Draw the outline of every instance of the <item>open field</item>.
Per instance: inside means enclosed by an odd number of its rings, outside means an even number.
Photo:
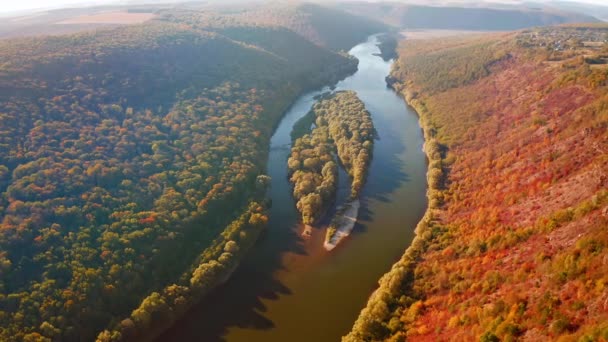
[[[0,21],[0,39],[33,36],[59,35],[103,29],[111,29],[123,25],[130,25],[142,23],[155,18],[157,14],[151,13],[163,8],[163,6],[147,7],[143,10],[138,7],[113,6],[111,7],[72,8],[53,10],[6,18]]]

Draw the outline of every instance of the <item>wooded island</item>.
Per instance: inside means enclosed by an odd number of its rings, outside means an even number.
[[[375,132],[370,113],[365,108],[364,104],[353,91],[343,91],[327,95],[314,105],[312,111],[294,126],[292,153],[288,161],[290,180],[294,186],[293,194],[304,225],[312,225],[321,220],[335,198],[337,186],[338,172],[336,158],[351,178],[351,193],[345,205],[336,212],[327,231],[325,247],[331,249],[345,236],[349,234],[354,225],[359,205],[358,199],[366,178],[373,148]],[[343,220],[348,210],[350,219]],[[341,238],[335,239],[338,232]]]

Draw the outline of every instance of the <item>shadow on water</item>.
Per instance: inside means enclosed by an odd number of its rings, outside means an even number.
[[[270,150],[268,165],[268,172],[272,180],[268,195],[273,200],[268,228],[259,239],[248,255],[244,259],[227,282],[213,291],[197,304],[172,327],[159,337],[156,341],[224,341],[229,328],[236,327],[247,329],[266,330],[274,328],[276,324],[264,315],[267,310],[264,300],[277,300],[280,296],[293,294],[291,290],[274,275],[277,271],[286,270],[283,257],[287,253],[305,256],[307,254],[302,237],[297,233],[299,226],[294,203],[287,178],[286,162],[290,151],[290,144],[283,139],[291,132],[292,121],[288,113],[276,130]],[[300,108],[294,105],[290,112]],[[305,103],[303,108],[308,108]]]
[[[383,179],[375,186],[365,186],[361,200],[361,205],[358,216],[358,221],[355,225],[351,235],[352,236],[366,232],[366,225],[361,222],[370,222],[374,220],[374,214],[369,205],[369,200],[372,199],[387,203],[391,202],[390,194],[404,183],[412,179],[401,168],[401,161],[394,157],[389,162],[381,161],[376,166],[376,170],[370,170],[368,178],[378,178]]]
[[[296,233],[294,229],[284,229],[279,232],[275,231],[271,234],[281,234],[272,238],[266,233],[261,238],[248,258],[244,260],[232,276],[229,281],[216,289],[192,309],[174,326],[160,337],[157,341],[225,341],[224,336],[227,332],[228,327],[237,327],[255,329],[271,329],[275,326],[273,322],[264,316],[266,308],[261,300],[276,300],[282,295],[291,295],[292,291],[274,276],[274,272],[283,268],[281,255],[287,251],[305,256],[306,252],[302,245],[302,239]],[[278,239],[282,243],[275,243]]]
[[[228,281],[216,289],[193,308],[156,341],[334,341],[347,332],[359,311],[376,285],[377,280],[401,254],[413,236],[413,228],[422,215],[426,205],[424,199],[426,166],[420,148],[422,139],[415,114],[408,110],[403,100],[387,88],[384,78],[388,73],[390,64],[373,55],[377,50],[374,37],[350,50],[360,61],[358,72],[336,85],[337,90],[355,90],[371,113],[378,135],[367,181],[363,190],[358,220],[351,236],[329,254],[321,247],[324,231],[316,228],[312,240],[304,239],[299,235],[300,225],[288,181],[286,163],[289,153],[289,134],[294,123],[309,110],[314,101],[313,96],[326,90],[302,96],[285,115],[272,138],[267,172],[272,178],[269,195],[272,200],[268,229]],[[350,191],[342,180],[339,192]],[[338,204],[345,194],[338,193]]]

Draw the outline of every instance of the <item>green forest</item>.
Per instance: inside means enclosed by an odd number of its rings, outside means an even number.
[[[608,26],[599,23],[591,6],[581,13],[564,9],[566,5],[458,7],[382,2],[342,1],[324,5],[294,1],[219,0],[175,2],[136,0],[11,12],[10,6],[0,7],[0,342],[108,342],[173,340],[334,340],[346,332],[343,341],[465,340],[514,341],[519,339],[601,341],[608,339],[608,173]],[[368,302],[348,333],[348,325],[367,296]],[[479,33],[453,37],[453,30],[473,30]],[[380,272],[397,260],[393,267],[375,284]],[[329,253],[352,232],[347,245]],[[297,335],[302,322],[309,325],[306,334]]]
[[[209,14],[195,11],[167,11],[151,22],[108,30],[52,37],[0,40],[0,275],[0,339],[4,341],[61,341],[147,339],[159,333],[213,287],[228,277],[267,222],[265,192],[269,179],[264,173],[269,137],[285,109],[303,91],[335,82],[356,70],[357,61],[335,51],[347,47],[315,42],[286,24],[302,21],[301,9],[295,8],[279,22],[255,19],[256,12],[236,17],[215,13],[216,25],[202,24]],[[304,8],[316,16],[304,16],[310,29],[321,34],[329,16],[320,5]],[[345,26],[342,35],[348,35],[351,43],[362,40],[380,27],[369,23],[352,32]]]
[[[375,133],[370,113],[366,110],[364,104],[353,91],[341,91],[333,94],[327,94],[314,105],[310,113],[296,123],[291,137],[295,139],[288,162],[290,180],[294,186],[293,195],[296,200],[296,206],[301,215],[304,224],[311,225],[319,221],[332,203],[337,190],[338,162],[350,176],[351,184],[350,200],[358,198],[365,182],[372,153]]]
[[[338,167],[333,155],[335,148],[329,136],[328,127],[319,127],[312,130],[311,134],[306,134],[294,142],[288,162],[290,180],[294,186],[293,195],[296,200],[296,206],[302,217],[302,222],[306,225],[312,225],[318,222],[334,200],[338,183]]]

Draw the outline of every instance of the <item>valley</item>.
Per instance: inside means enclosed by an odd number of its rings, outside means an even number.
[[[139,0],[102,5],[75,1],[75,8],[34,9],[10,16],[0,4],[0,41],[0,340],[8,342],[249,341],[605,341],[608,335],[608,27],[600,18],[608,7],[556,1],[462,4],[423,0],[408,2],[318,2],[249,0],[170,2]]]
[[[312,228],[310,237],[302,237],[303,226],[293,198],[286,163],[291,152],[292,130],[297,121],[308,113],[320,95],[324,94],[330,89],[324,88],[302,96],[289,109],[272,137],[267,171],[272,180],[269,189],[269,196],[272,202],[269,214],[268,230],[227,283],[204,300],[157,340],[194,340],[198,339],[240,341],[336,341],[347,333],[379,278],[401,254],[413,237],[413,229],[425,210],[426,164],[422,146],[422,134],[415,114],[396,93],[386,87],[385,79],[392,65],[377,55],[379,51],[375,36],[349,50],[359,61],[358,71],[336,85],[335,91],[354,90],[371,114],[378,138],[374,143],[374,153],[370,163],[368,178],[361,191],[361,205],[357,222],[351,235],[333,250],[329,252],[323,247],[328,221]],[[344,203],[352,193],[348,175],[342,171],[337,191],[336,205]],[[300,329],[304,322],[323,329]]]
[[[419,339],[500,340],[526,339],[539,340],[600,340],[607,337],[606,294],[607,217],[608,119],[605,103],[608,72],[588,56],[605,52],[606,25],[573,25],[480,36],[403,41],[389,81],[418,112],[425,132],[425,149],[430,160],[429,181],[429,210],[417,228],[417,238],[402,258],[383,278],[346,341]]]

